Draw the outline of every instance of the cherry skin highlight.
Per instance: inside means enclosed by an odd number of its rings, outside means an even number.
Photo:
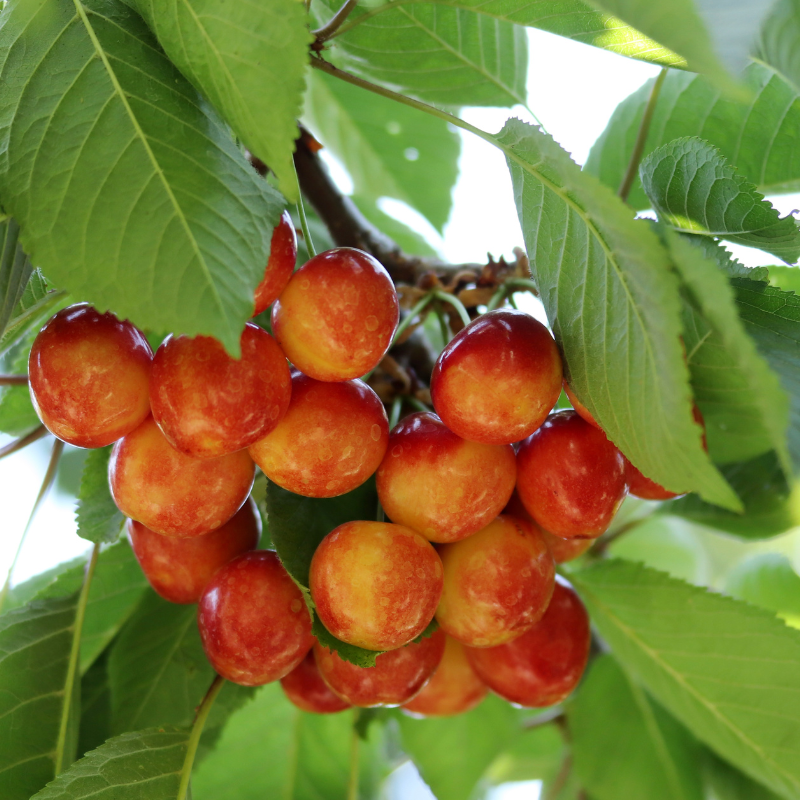
[[[272,310],[272,328],[279,343],[289,359],[302,373],[321,381],[341,381],[361,377],[378,365],[390,345],[399,320],[399,306],[391,278],[379,262],[370,255],[352,248],[337,248],[315,256],[294,273]]]
[[[297,258],[297,241],[296,232],[289,213],[285,210],[273,232],[269,256],[263,279],[256,288],[254,295],[255,307],[253,317],[263,312],[278,298],[288,282],[294,270]]]
[[[249,499],[231,519],[219,528],[205,535],[189,538],[179,538],[158,534],[138,522],[129,519],[126,524],[129,541],[139,564],[151,587],[162,597],[172,603],[189,604],[198,602],[203,590],[217,570],[238,555],[256,548],[261,532],[261,523],[253,501]]]
[[[595,428],[602,430],[601,426],[597,422],[589,411],[574,394],[565,379],[563,382],[563,388],[574,409],[579,416]]]
[[[477,676],[467,659],[463,645],[451,637],[446,637],[444,653],[440,663],[430,680],[414,698],[402,706],[407,711],[427,717],[442,717],[451,716],[467,712],[479,705],[488,692],[488,688]]]
[[[328,630],[342,641],[370,650],[389,650],[400,647],[421,634],[432,620],[442,592],[442,563],[434,547],[417,533],[400,525],[367,521],[354,521],[340,525],[324,538],[315,552],[310,565],[309,586],[318,616]]]
[[[121,321],[110,313],[101,314],[84,302],[61,310],[46,323],[34,340],[29,359],[29,384],[32,401],[39,417],[48,430],[63,441],[78,447],[95,448],[110,444],[138,427],[149,414],[150,407],[148,390],[153,352],[143,334],[128,321]]]
[[[300,590],[292,580],[274,552],[261,550],[243,554],[220,569],[205,588],[198,607],[198,625],[203,646],[210,663],[221,676],[240,685],[257,686],[282,678],[294,669],[308,653],[314,641],[311,631],[311,620]]]
[[[591,640],[588,614],[579,597],[562,579],[558,578],[550,605],[541,621],[516,640],[498,647],[485,649],[466,649],[468,659],[479,678],[494,692],[508,701],[526,707],[547,707],[563,701],[576,687],[587,664]]]
[[[150,390],[150,400],[154,419],[174,449],[194,458],[213,458],[244,449],[273,430],[285,414],[291,398],[291,377],[286,359],[274,339],[266,331],[249,322],[241,335],[241,360],[232,359],[216,339],[209,337],[168,336],[158,349],[154,358]]]
[[[361,707],[398,706],[408,702],[420,691],[436,669],[442,658],[445,645],[445,635],[439,630],[418,642],[377,655],[375,667],[362,668],[344,660],[317,642],[313,647],[320,674],[335,694],[352,705]]]
[[[389,436],[387,416],[383,405],[373,390],[360,380],[332,383],[321,382],[296,372],[292,378],[292,395],[288,410],[275,429],[265,437],[250,446],[250,455],[270,480],[289,491],[308,497],[332,497],[346,493],[358,487],[375,472],[385,454]]]
[[[545,423],[521,445],[517,455],[517,489],[522,503],[536,522],[551,533],[564,538],[597,538],[607,529],[627,491],[623,456],[601,431],[588,424],[574,411],[561,411],[550,415]]]
[[[537,529],[524,521],[513,517],[500,516],[479,532],[457,543],[441,545],[439,551],[444,570],[444,588],[436,614],[440,627],[450,636],[471,647],[493,647],[515,639],[533,626],[545,612],[552,594],[555,580],[555,563],[543,538]]]
[[[488,445],[465,440],[449,430],[435,414],[423,412],[407,416],[391,432],[386,454],[377,472],[377,491],[384,511],[391,520],[414,529],[431,541],[441,543],[459,541],[483,528],[500,513],[512,494],[516,477],[516,464],[513,448],[509,445]]]
[[[295,706],[306,712],[320,714],[336,713],[349,708],[350,704],[334,694],[322,678],[316,663],[313,648],[294,669],[280,680],[285,695]]]
[[[431,394],[435,411],[450,430],[467,440],[495,445],[511,444],[525,438],[542,424],[558,399],[561,390],[562,362],[555,342],[546,327],[529,315],[515,310],[500,309],[483,314],[460,331],[441,353],[432,374]]]
[[[118,507],[124,514],[157,533],[168,536],[189,537],[206,534],[224,525],[239,509],[248,497],[253,484],[255,467],[246,450],[213,459],[196,460],[178,452],[167,441],[151,416],[145,422],[114,445],[109,463],[109,481],[112,495]]]

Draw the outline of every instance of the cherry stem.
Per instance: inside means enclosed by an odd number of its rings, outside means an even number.
[[[40,425],[31,432],[0,448],[0,459],[13,454],[45,436],[49,433],[44,425]]]
[[[403,402],[404,399],[402,395],[398,395],[393,399],[389,420],[389,426],[390,432],[396,426],[399,420]]]
[[[428,293],[424,296],[408,313],[399,324],[392,341],[392,346],[398,343],[405,332],[415,319],[427,306],[433,299],[433,294]]]
[[[40,489],[19,542],[15,555],[9,568],[5,582],[0,593],[0,611],[2,611],[10,586],[13,574],[25,541],[35,517],[50,489],[55,479],[60,458],[64,448],[64,444],[61,440],[56,439],[53,446],[49,463]]]
[[[528,731],[535,730],[546,726],[550,724],[555,724],[560,725],[564,723],[566,718],[564,713],[559,706],[544,712],[529,720],[525,721],[522,725],[523,730]]]
[[[339,29],[346,20],[357,4],[358,0],[347,0],[329,21],[323,26],[312,32],[318,46],[334,36]]]
[[[660,92],[669,68],[663,67],[654,83],[647,101],[628,166],[619,188],[618,195],[623,201],[627,201],[631,189],[638,172],[639,165],[642,158],[648,135]]]
[[[436,315],[438,319],[443,345],[443,347],[446,347],[450,340],[450,331],[448,326],[448,322],[443,305],[440,301],[436,303]]]
[[[588,551],[588,555],[596,557],[600,557],[604,555],[610,545],[619,538],[640,525],[647,517],[633,520],[624,524],[619,528],[611,533],[604,536],[597,541]]]
[[[0,374],[0,386],[28,385],[28,374],[12,375],[4,375]]]
[[[572,768],[572,758],[569,752],[564,757],[561,766],[557,775],[546,794],[543,795],[543,800],[556,800],[559,796],[564,788],[570,776]]]
[[[465,327],[470,324],[471,320],[466,309],[459,299],[453,294],[439,290],[434,290],[433,295],[435,297],[441,301],[448,303],[457,311]]]
[[[349,776],[348,792],[347,796],[348,800],[358,800],[359,780],[359,749],[360,743],[357,728],[357,724],[360,710],[356,709],[354,713],[351,735],[350,771]]]
[[[430,408],[417,398],[411,395],[407,395],[405,399],[407,403],[418,411],[423,412],[429,412]]]
[[[193,765],[201,736],[209,713],[217,696],[225,683],[225,679],[221,675],[216,675],[203,699],[197,709],[193,725],[187,745],[187,751],[182,768],[180,782],[176,800],[186,800],[190,782]]]
[[[300,220],[303,237],[309,256],[313,258],[317,255],[310,233],[303,200],[302,191],[296,167],[292,159],[292,163],[296,181],[298,194],[298,199],[296,206]]]
[[[73,691],[75,685],[80,653],[81,638],[90,589],[100,549],[100,543],[95,543],[86,570],[77,606],[75,620],[73,626],[72,641],[65,686],[60,726],[56,750],[55,771],[57,777],[68,765],[64,763],[67,736],[69,725]]]

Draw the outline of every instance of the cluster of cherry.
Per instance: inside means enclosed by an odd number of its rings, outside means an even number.
[[[289,698],[306,711],[329,712],[353,706],[399,705],[423,715],[448,715],[472,709],[489,690],[523,706],[546,706],[561,701],[577,685],[589,655],[589,619],[577,594],[555,574],[555,565],[579,556],[608,526],[629,487],[641,497],[672,497],[631,466],[574,397],[575,411],[552,412],[562,388],[562,364],[553,338],[542,323],[518,311],[500,310],[481,315],[456,335],[439,356],[430,385],[435,411],[408,415],[390,432],[383,403],[359,377],[374,369],[390,346],[400,318],[396,293],[387,272],[370,255],[345,247],[319,254],[293,273],[297,240],[287,214],[275,230],[265,278],[256,291],[255,314],[271,306],[272,335],[250,322],[241,336],[241,358],[232,359],[212,337],[168,336],[154,353],[134,325],[81,303],[62,310],[47,323],[33,344],[29,365],[30,392],[43,424],[64,441],[83,448],[113,445],[108,477],[114,501],[125,515],[133,551],[153,588],[170,602],[198,604],[199,629],[208,660],[223,677],[249,686],[280,679]],[[318,616],[331,633],[345,643],[380,652],[374,667],[358,667],[315,642],[304,597],[273,551],[257,550],[261,523],[250,494],[256,465],[276,484],[299,495],[321,498],[347,494],[376,473],[379,500],[390,522],[354,521],[337,527],[318,546],[310,566],[310,593]],[[431,636],[421,636],[435,616],[439,627]]]

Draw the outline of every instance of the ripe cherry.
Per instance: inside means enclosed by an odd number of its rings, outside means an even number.
[[[224,525],[238,510],[248,497],[253,484],[255,467],[247,452],[241,451],[213,459],[197,460],[178,452],[167,441],[150,416],[145,422],[114,445],[109,463],[109,482],[114,501],[123,513],[159,534],[182,537],[197,536],[208,533]]]
[[[467,659],[463,644],[447,636],[442,660],[431,678],[418,695],[402,706],[405,710],[427,717],[438,717],[451,716],[467,712],[479,705],[488,692],[488,688],[477,676]]]
[[[303,373],[320,381],[340,381],[361,377],[378,365],[390,345],[399,320],[399,305],[391,278],[379,262],[370,255],[352,248],[337,248],[315,256],[294,273],[272,310],[272,327],[277,339],[290,361]]]
[[[253,317],[265,311],[279,296],[288,282],[293,272],[297,258],[297,239],[295,229],[288,211],[284,211],[278,223],[273,232],[269,256],[263,279],[257,287],[254,294],[255,307]]]
[[[274,339],[257,325],[248,322],[241,336],[241,359],[232,359],[216,339],[207,336],[189,337],[167,337],[154,356],[150,392],[150,400],[154,418],[169,442],[179,451],[194,458],[210,458],[225,455],[247,447],[273,430],[285,413],[291,397],[291,377],[285,357]]]
[[[431,380],[431,395],[436,412],[449,429],[466,440],[496,445],[509,444],[525,438],[542,424],[558,399],[561,390],[562,374],[561,358],[553,338],[545,326],[529,315],[518,311],[502,309],[481,315],[458,333],[442,352],[436,363]]]
[[[435,671],[442,658],[445,645],[445,635],[439,630],[415,643],[377,655],[375,667],[363,668],[341,659],[337,654],[317,643],[313,646],[318,667],[323,678],[334,693],[351,704],[359,707],[398,706],[408,702],[419,692]]]
[[[471,647],[493,647],[516,638],[533,626],[544,614],[552,595],[555,577],[554,560],[538,530],[523,520],[512,517],[500,516],[479,532],[461,541],[438,547],[444,570],[444,588],[436,614],[440,627],[450,636]]]
[[[349,708],[350,704],[335,695],[324,681],[317,666],[313,648],[294,669],[280,680],[284,693],[292,703],[303,711],[319,714],[326,714],[335,713]]]
[[[387,416],[383,405],[373,390],[360,380],[332,383],[321,382],[296,372],[292,378],[291,399],[288,410],[275,429],[266,436],[250,446],[251,456],[269,479],[289,491],[308,497],[332,497],[346,493],[358,487],[374,473],[384,456],[389,436]]]
[[[588,424],[574,411],[561,411],[551,415],[543,425],[522,444],[517,455],[518,478],[517,489],[523,505],[539,525],[555,535],[565,538],[596,538],[606,530],[623,499],[627,490],[623,456],[601,431]]]
[[[182,604],[197,603],[203,590],[216,571],[241,553],[256,549],[261,531],[261,524],[254,502],[250,498],[231,519],[219,528],[205,535],[189,538],[180,538],[158,534],[138,522],[128,519],[127,532],[134,553],[149,583],[159,595],[170,602]]]
[[[205,588],[198,607],[198,624],[205,653],[215,670],[223,677],[241,685],[257,686],[282,678],[294,669],[305,657],[314,641],[311,631],[311,620],[300,590],[292,580],[274,552],[261,550],[243,554],[220,569]]]
[[[549,606],[543,618],[525,634],[511,642],[494,648],[482,649],[467,648],[467,657],[479,678],[494,692],[510,702],[527,707],[546,707],[563,701],[577,686],[588,660],[591,639],[588,614],[580,599],[571,587],[559,577]]]
[[[315,551],[310,567],[309,586],[319,618],[330,632],[342,641],[371,650],[389,650],[406,644],[422,633],[432,619],[442,592],[442,563],[433,546],[417,533],[400,525],[367,521],[352,521],[339,526],[326,536]]]
[[[386,515],[395,522],[412,528],[433,542],[453,542],[471,535],[484,527],[500,513],[512,494],[516,477],[516,464],[513,448],[509,445],[488,445],[465,440],[449,430],[435,414],[423,412],[410,415],[401,421],[390,434],[387,452],[377,472],[377,486],[379,498]]]
[[[148,390],[153,352],[143,334],[128,321],[121,321],[111,313],[101,314],[84,302],[61,310],[46,323],[34,341],[29,358],[29,384],[33,404],[42,422],[55,436],[72,445],[87,448],[101,447],[112,443],[138,427],[149,414],[150,406]]]

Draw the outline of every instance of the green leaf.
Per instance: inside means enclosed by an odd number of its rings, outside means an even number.
[[[510,120],[497,138],[507,156],[519,217],[532,269],[541,291],[541,298],[563,356],[570,385],[604,429],[608,436],[644,473],[674,492],[697,491],[710,502],[736,509],[740,503],[701,447],[699,427],[692,421],[690,388],[679,337],[681,330],[678,282],[670,267],[668,255],[647,223],[633,220],[633,212],[592,177],[583,173],[550,137],[517,120]]]
[[[169,727],[130,732],[112,739],[89,753],[34,796],[36,800],[83,800],[90,797],[99,800],[160,800],[175,800],[179,788],[180,776],[187,750],[189,729]]]
[[[520,736],[524,736],[520,723],[520,715],[508,703],[490,694],[477,708],[465,714],[449,718],[412,719],[404,714],[397,714],[403,749],[412,757],[422,776],[438,800],[458,800],[469,797],[480,778],[499,754]]]
[[[556,725],[546,725],[530,730],[526,730],[523,735],[516,737],[496,758],[483,777],[493,785],[508,782],[535,780],[541,780],[547,783],[555,779],[565,756],[565,746],[563,734]]]
[[[664,228],[664,239],[683,285],[689,306],[684,315],[684,339],[695,397],[704,415],[708,412],[709,448],[716,462],[731,462],[744,460],[771,450],[776,452],[787,475],[792,476],[792,467],[786,440],[789,417],[789,400],[780,383],[747,334],[738,315],[734,293],[724,273],[686,238]],[[722,450],[723,459],[716,454]]]
[[[451,106],[510,106],[527,103],[526,81],[528,61],[527,38],[524,29],[505,21],[444,4],[412,3],[392,7],[374,17],[370,16],[351,29],[331,41],[331,49],[324,54],[339,66],[364,78],[426,101]],[[320,0],[310,8],[320,22],[327,21],[340,6],[339,0]],[[355,22],[367,9],[361,6],[350,17]]]
[[[111,737],[111,699],[107,665],[107,650],[101,657],[93,663],[81,679],[81,713],[78,752],[81,756],[98,747]]]
[[[728,574],[725,585],[725,591],[735,597],[774,612],[796,628],[800,625],[800,579],[786,556],[778,553],[759,553],[751,556],[739,564]]]
[[[0,80],[5,88],[0,103],[0,198],[21,225],[21,240],[30,256],[54,282],[102,310],[109,309],[146,329],[216,336],[232,354],[238,354],[240,333],[252,310],[253,290],[263,275],[272,232],[284,205],[281,197],[252,170],[220,120],[163,54],[141,18],[119,0],[89,0],[77,4],[64,0],[22,0],[6,6],[0,17]]]
[[[769,15],[760,29],[754,51],[754,56],[769,65],[800,91],[800,60],[798,56],[800,45],[800,2],[796,0],[779,0],[773,4]]]
[[[32,266],[18,242],[19,232],[19,227],[14,219],[10,218],[0,224],[0,341],[13,316],[16,308],[21,299],[32,272]]]
[[[57,745],[62,717],[69,658],[72,645],[77,595],[72,593],[69,597],[35,602],[0,616],[0,771],[4,800],[26,800],[54,777]]]
[[[682,517],[707,526],[728,532],[745,539],[760,539],[773,537],[790,529],[796,524],[790,500],[791,491],[779,461],[773,451],[750,460],[721,467],[721,471],[744,504],[744,514],[738,514],[704,502],[698,496],[690,495],[673,501],[662,507],[665,513]]]
[[[800,257],[800,229],[791,214],[782,218],[747,179],[737,174],[715,147],[695,137],[688,137],[665,144],[651,153],[642,161],[639,172],[643,187],[660,219],[677,230],[695,234],[720,237],[736,243],[765,250],[792,264]]]
[[[112,732],[116,733],[141,727],[168,724],[189,724],[215,673],[205,657],[197,628],[197,608],[193,605],[187,606],[171,604],[157,596],[154,591],[147,591],[143,599],[114,642],[111,648],[108,667],[112,701]]]
[[[363,215],[382,232],[388,236],[401,248],[407,253],[422,256],[440,256],[439,252],[419,233],[383,211],[374,202],[355,196],[351,198]]]
[[[704,751],[702,761],[702,767],[706,785],[710,791],[709,800],[778,800],[778,796],[760,784],[754,781],[709,751]]]
[[[313,38],[307,26],[307,18],[303,4],[294,0],[262,0],[258,4],[221,3],[205,0],[134,0],[135,7],[143,15],[170,59],[226,120],[246,146],[275,172],[284,195],[294,202],[297,198],[297,185],[291,160],[305,85],[304,75],[309,57],[308,47]]]
[[[785,291],[794,292],[796,295],[800,290],[800,269],[796,267],[782,266],[769,266],[769,283]]]
[[[87,456],[82,474],[76,514],[79,536],[92,542],[111,543],[117,540],[126,519],[118,509],[111,495],[108,480],[108,464],[112,447],[92,449]]]
[[[28,386],[23,385],[0,387],[0,431],[15,436],[24,435],[40,425],[40,420],[33,407]],[[9,365],[10,372],[16,374],[27,374],[29,354],[38,329],[30,328],[16,344],[6,360]]]
[[[267,506],[270,530],[273,543],[283,565],[303,592],[313,617],[313,633],[323,645],[335,651],[344,659],[362,667],[374,666],[378,652],[367,650],[341,642],[330,634],[324,627],[314,611],[308,588],[310,563],[316,548],[325,536],[339,525],[352,520],[366,520],[375,518],[378,501],[374,481],[370,480],[352,492],[334,498],[324,499],[307,498],[290,492],[269,481],[267,487]]]
[[[665,574],[623,561],[609,560],[570,575],[588,608],[594,623],[622,665],[643,683],[656,700],[718,754],[739,766],[744,772],[782,794],[795,797],[800,790],[800,632],[790,629],[769,613],[740,602],[669,578]]]
[[[299,712],[284,696],[278,682],[257,689],[253,699],[230,717],[215,748],[197,768],[192,780],[193,800],[264,800],[268,798],[284,798],[288,800],[347,800],[354,711],[330,715],[316,715]],[[381,726],[372,724],[369,729],[368,742],[359,742],[360,797],[376,797],[381,779],[389,772],[382,746],[383,734]],[[258,756],[254,758],[253,743],[258,743]]]
[[[52,568],[38,574],[19,584],[14,585],[9,591],[2,607],[2,613],[27,604],[49,586],[61,575],[66,572],[84,571],[87,558],[82,556],[59,564]],[[78,587],[73,586],[70,591],[74,591]]]
[[[390,197],[404,202],[427,218],[441,232],[448,219],[452,205],[452,191],[459,172],[460,137],[448,123],[388,99],[367,93],[361,89],[314,70],[310,78],[305,110],[310,126],[321,141],[344,165],[353,181],[355,195],[373,203],[382,197]]]
[[[574,699],[568,706],[568,718],[573,747],[574,767],[582,784],[594,800],[618,800],[622,797],[643,798],[650,800],[702,800],[703,796],[698,760],[698,746],[689,733],[646,694],[642,688],[629,679],[611,655],[605,654],[594,660]],[[613,771],[608,769],[609,764],[615,764]]]
[[[663,84],[653,117],[644,152],[645,156],[663,144],[686,136],[695,136],[714,144],[731,166],[757,184],[763,194],[778,194],[800,189],[800,154],[796,145],[797,131],[800,124],[800,92],[763,65],[753,64],[744,71],[743,79],[752,96],[745,102],[724,97],[709,80],[699,75],[670,70]],[[584,169],[615,191],[619,188],[631,157],[643,114],[652,86],[652,79],[617,106],[606,128],[592,148]],[[637,176],[627,202],[637,210],[649,208],[650,204]]]

